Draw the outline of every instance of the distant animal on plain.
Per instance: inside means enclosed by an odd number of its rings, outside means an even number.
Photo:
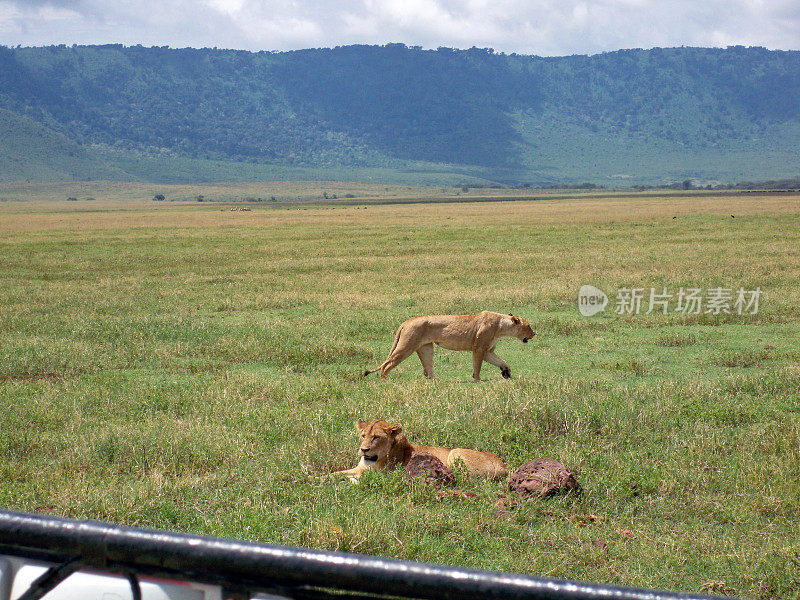
[[[379,367],[364,372],[364,377],[379,370],[383,380],[390,371],[413,353],[417,353],[422,363],[424,375],[429,378],[434,378],[433,363],[434,344],[450,350],[471,351],[473,355],[473,381],[481,381],[480,376],[483,360],[501,369],[502,376],[507,379],[511,377],[510,366],[494,352],[500,337],[516,337],[526,344],[535,334],[529,322],[513,314],[506,315],[488,311],[484,311],[475,315],[431,315],[412,318],[401,324],[396,333],[394,343],[388,357]]]

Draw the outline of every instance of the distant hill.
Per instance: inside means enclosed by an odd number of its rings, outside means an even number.
[[[800,174],[800,52],[738,47],[724,49],[684,48],[618,51],[594,56],[542,57],[498,54],[488,50],[421,49],[392,44],[385,46],[351,46],[277,53],[223,50],[126,47],[119,45],[0,49],[0,179],[64,180],[105,178],[162,181],[281,178],[308,172],[348,177],[446,182],[491,181],[540,184],[589,181],[604,185],[671,182],[691,178],[701,182],[778,179]]]

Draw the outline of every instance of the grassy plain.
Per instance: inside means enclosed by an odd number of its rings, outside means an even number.
[[[797,196],[586,198],[441,204],[322,206],[286,203],[252,205],[252,212],[231,211],[219,204],[146,201],[158,190],[132,186],[111,200],[48,203],[46,198],[0,205],[0,506],[271,542],[610,583],[769,598],[800,598],[800,379],[797,296],[800,285],[800,202]],[[327,472],[355,465],[356,418],[397,420],[413,442],[493,450],[513,467],[539,456],[557,458],[575,471],[585,491],[503,509],[496,506],[504,485],[459,477],[458,486],[476,497],[439,496],[437,490],[409,488],[401,473],[367,476],[359,486],[325,477]],[[399,322],[422,313],[470,313],[484,309],[518,313],[533,322],[539,334],[529,345],[503,340],[497,352],[511,364],[514,380],[504,381],[495,367],[484,365],[485,383],[473,384],[469,354],[436,350],[437,381],[424,380],[416,356],[405,362],[384,383],[358,375],[383,360]],[[577,289],[586,282],[612,293],[621,287],[764,289],[758,315],[657,315],[580,317],[576,309]]]

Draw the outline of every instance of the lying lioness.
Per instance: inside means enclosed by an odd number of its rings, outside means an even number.
[[[509,472],[501,459],[493,453],[461,448],[452,449],[414,445],[410,443],[402,433],[402,427],[398,424],[390,424],[381,420],[366,422],[360,419],[354,424],[360,435],[360,460],[357,466],[351,469],[334,472],[347,476],[354,482],[366,471],[371,469],[390,470],[398,466],[407,464],[414,453],[427,453],[433,455],[450,468],[458,461],[463,461],[469,473],[494,479],[506,476]]]
[[[530,324],[519,316],[484,311],[476,315],[440,315],[416,317],[406,321],[398,328],[392,348],[387,358],[379,367],[364,372],[364,377],[380,370],[382,379],[386,379],[387,373],[416,351],[422,363],[425,377],[433,378],[433,355],[434,343],[450,350],[472,351],[473,355],[473,379],[480,382],[481,365],[484,360],[501,369],[502,376],[507,379],[511,377],[510,369],[507,363],[493,352],[500,337],[517,337],[525,343],[536,334]]]

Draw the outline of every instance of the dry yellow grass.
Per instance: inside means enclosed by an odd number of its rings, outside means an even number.
[[[19,183],[17,194],[30,200],[19,203],[0,203],[0,232],[64,229],[108,229],[134,227],[194,227],[296,225],[308,225],[324,221],[336,225],[347,223],[368,225],[388,219],[424,225],[438,223],[447,226],[483,224],[502,227],[557,223],[609,223],[635,221],[656,221],[697,215],[716,215],[735,218],[750,215],[793,215],[800,212],[800,195],[688,195],[638,196],[634,194],[598,199],[581,195],[551,199],[467,202],[447,202],[431,204],[405,204],[349,205],[319,206],[301,203],[273,206],[268,203],[256,203],[249,212],[229,211],[231,204],[223,202],[152,202],[149,189],[143,190],[144,184],[123,184],[113,200],[62,202],[60,187],[76,184],[47,184],[43,191],[29,190]],[[382,194],[377,185],[366,189],[365,200],[393,200],[393,192]],[[436,190],[409,188],[416,192],[410,197],[436,200],[449,197],[434,194]],[[508,196],[508,190],[492,190],[504,196]],[[50,186],[60,186],[56,193]],[[192,190],[205,189],[193,185]],[[5,183],[6,193],[11,186]]]

